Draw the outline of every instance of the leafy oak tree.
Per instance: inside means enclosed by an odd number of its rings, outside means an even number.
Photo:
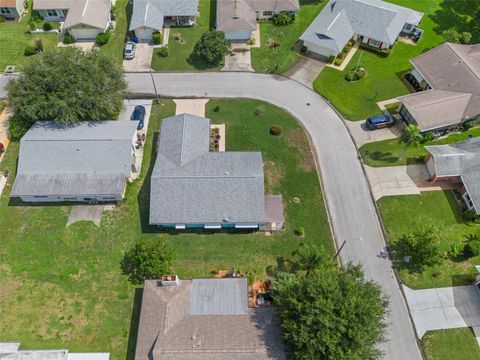
[[[230,41],[225,37],[225,33],[221,31],[212,30],[207,32],[203,34],[196,44],[194,50],[194,54],[206,60],[209,64],[215,65],[219,64],[223,59],[226,54],[230,51]]]
[[[18,137],[24,134],[37,120],[49,120],[60,123],[71,123],[84,120],[110,120],[116,118],[122,106],[123,91],[127,88],[123,76],[122,69],[107,58],[101,56],[96,52],[85,52],[75,47],[53,49],[46,52],[41,56],[23,66],[20,76],[8,84],[8,96],[9,106],[13,111],[13,116],[10,122],[10,131],[13,136]]]
[[[330,263],[320,267],[304,276],[281,272],[274,283],[272,291],[276,308],[280,318],[282,330],[288,356],[294,360],[320,360],[324,359],[349,360],[370,360],[379,359],[382,355],[377,345],[384,340],[384,336],[386,325],[384,320],[388,307],[388,300],[378,284],[365,279],[361,267],[348,264],[343,270]]]
[[[403,258],[407,256],[415,268],[421,271],[426,266],[431,266],[439,264],[441,261],[441,255],[438,246],[438,230],[433,227],[428,227],[424,228],[421,228],[415,231],[401,235],[396,245],[396,252]]]

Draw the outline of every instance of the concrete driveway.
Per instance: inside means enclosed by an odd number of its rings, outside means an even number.
[[[124,71],[131,72],[135,72],[150,71],[152,58],[153,54],[154,46],[146,43],[137,43],[135,51],[135,58],[130,60],[123,60],[123,67]]]
[[[417,332],[419,339],[421,339],[426,331],[444,329],[480,326],[480,289],[476,286],[472,285],[470,286],[462,286],[416,290],[403,286],[406,298]]]
[[[405,128],[405,124],[401,120],[397,120],[395,124],[392,127],[374,130],[369,130],[366,126],[364,120],[358,121],[352,121],[346,120],[345,123],[358,148],[367,143],[384,140],[396,138],[400,136]]]
[[[384,359],[401,360],[418,360],[422,359],[406,304],[392,268],[392,262],[386,257],[377,255],[384,253],[385,243],[368,184],[357,155],[357,150],[342,120],[332,108],[316,93],[304,86],[283,76],[252,73],[242,73],[222,72],[220,73],[154,73],[154,81],[159,93],[163,96],[178,98],[207,98],[212,97],[235,98],[251,98],[266,101],[284,109],[297,118],[309,135],[319,168],[327,206],[337,246],[347,241],[339,256],[344,264],[349,261],[362,264],[367,277],[379,283],[385,293],[390,299],[390,312],[386,320],[388,327],[385,342],[378,347],[385,353]],[[143,94],[153,97],[155,93],[150,74],[134,73],[126,73],[126,79],[130,91],[139,96]]]
[[[231,52],[225,56],[225,65],[222,71],[236,71],[253,72],[253,69],[251,65],[251,58],[250,47],[246,44],[235,44],[235,43],[231,45]]]
[[[292,66],[291,68],[284,73],[284,77],[285,76],[302,84],[313,90],[313,83],[316,78],[326,65],[326,63],[313,59],[301,56]]]
[[[67,223],[67,227],[71,225],[76,222],[85,221],[89,221],[93,222],[96,226],[100,227],[102,216],[104,209],[104,205],[76,205],[72,206],[70,214]]]

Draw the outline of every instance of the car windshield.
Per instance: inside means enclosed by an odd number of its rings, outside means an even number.
[[[128,48],[124,51],[127,53],[131,53],[132,51],[132,50]]]

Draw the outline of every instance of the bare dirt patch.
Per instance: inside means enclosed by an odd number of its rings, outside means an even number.
[[[267,187],[267,191],[273,191],[278,185],[281,181],[284,175],[284,171],[282,167],[279,165],[272,161],[266,161],[264,165],[264,171],[266,182]]]
[[[287,136],[287,141],[289,145],[296,148],[299,152],[301,161],[300,164],[304,171],[311,171],[315,169],[315,163],[312,151],[308,140],[305,134],[302,129],[296,129],[289,132]]]

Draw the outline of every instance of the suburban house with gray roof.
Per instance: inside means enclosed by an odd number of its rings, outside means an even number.
[[[20,342],[6,342],[4,343],[0,343],[0,359],[5,360],[109,360],[110,356],[109,352],[96,353],[92,352],[86,353],[72,353],[65,349],[59,350],[20,350]]]
[[[284,221],[281,196],[265,195],[262,156],[260,152],[210,152],[210,119],[186,114],[181,114],[162,120],[157,156],[151,179],[150,210],[150,225],[180,229],[196,228],[217,229],[227,228],[273,230],[282,230]]]
[[[38,12],[46,22],[57,21],[65,21],[68,11],[73,4],[74,0],[34,0],[32,8],[33,10]]]
[[[414,58],[410,61],[413,66],[411,74],[414,80],[423,91],[398,98],[401,103],[399,113],[405,122],[419,126],[422,132],[437,130],[448,130],[459,126],[466,121],[480,119],[480,44],[472,45],[465,45],[450,43],[445,43],[421,55]]]
[[[473,211],[478,216],[480,216],[480,138],[473,138],[462,142],[454,144],[430,146],[424,146],[429,154],[426,161],[426,165],[432,181],[442,180],[450,181],[463,184],[460,192],[467,208]]]
[[[252,38],[252,33],[256,30],[257,24],[257,20],[265,20],[270,19],[273,15],[284,11],[292,13],[296,13],[300,9],[299,0],[223,0],[217,2],[217,9],[216,26],[217,30],[224,32],[227,39],[234,41],[247,41]]]
[[[166,287],[162,280],[146,280],[144,285],[135,356],[135,360],[191,360],[195,359],[208,360],[225,360],[229,359],[246,360],[286,360],[279,322],[273,308],[248,308],[248,286],[246,278],[220,278],[218,279],[203,279],[181,280]]]
[[[129,30],[134,32],[138,40],[142,42],[151,42],[153,32],[162,32],[163,26],[191,26],[195,24],[198,13],[198,0],[135,0],[133,4],[133,10],[130,22]]]
[[[17,173],[11,193],[11,198],[19,198],[23,201],[36,203],[49,202],[85,202],[89,203],[118,201],[123,199],[127,181],[138,168],[134,145],[137,139],[136,133],[136,123],[132,121],[93,121],[66,125],[56,124],[52,122],[38,122],[21,138]]]
[[[6,19],[12,20],[17,19],[21,17],[23,13],[25,8],[24,9],[25,0],[0,0],[0,16],[4,17]]]
[[[320,13],[301,36],[300,41],[306,47],[308,52],[325,57],[335,56],[340,53],[350,39],[359,40],[368,45],[382,49],[388,48],[395,43],[401,32],[409,32],[420,23],[423,13],[400,6],[379,0],[330,0]]]

